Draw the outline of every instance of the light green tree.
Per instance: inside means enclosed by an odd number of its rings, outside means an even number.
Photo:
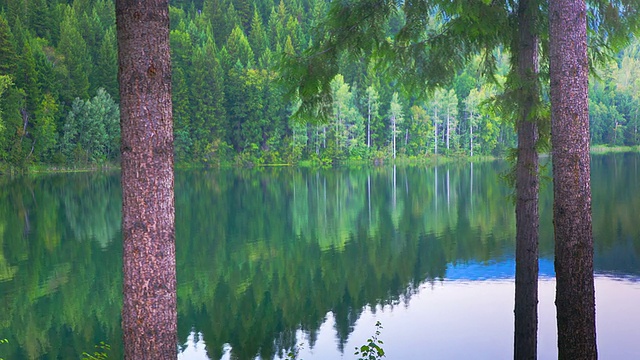
[[[109,94],[103,89],[98,89],[97,95],[93,99],[84,101],[78,98],[72,103],[72,107],[67,116],[64,125],[61,146],[62,153],[75,163],[90,162],[96,162],[114,159],[118,154],[120,135],[119,118],[119,109]]]
[[[411,140],[408,146],[411,150],[410,155],[418,155],[422,153],[426,155],[429,153],[432,128],[431,120],[427,111],[424,106],[414,105],[410,109],[410,128],[408,129],[411,133]]]
[[[372,120],[374,120],[378,117],[379,107],[379,97],[378,92],[374,86],[371,85],[366,88],[366,105],[367,127],[367,147],[370,148],[371,146],[371,130]]]
[[[439,131],[439,127],[442,122],[441,118],[442,114],[443,105],[445,101],[446,93],[443,89],[436,89],[431,97],[429,104],[433,121],[434,137],[434,154],[438,154]]]
[[[8,87],[13,85],[12,78],[8,75],[0,75],[0,98],[2,95]],[[0,139],[3,139],[3,132],[5,127],[2,115],[2,110],[0,107]],[[5,144],[0,144],[0,152],[2,148],[3,149]]]
[[[56,142],[56,125],[55,123],[58,115],[59,105],[51,94],[48,93],[43,96],[41,103],[39,105],[35,115],[35,125],[33,131],[35,151],[37,158],[44,162],[49,162],[53,160],[53,152]]]
[[[396,157],[396,139],[398,131],[398,126],[403,123],[404,117],[402,105],[399,101],[397,92],[394,92],[391,101],[388,115],[391,126],[392,131],[393,153],[393,159],[397,158]]]
[[[458,112],[458,101],[457,96],[454,90],[452,88],[447,92],[445,92],[443,102],[443,110],[446,115],[446,147],[449,151],[453,141],[453,146],[457,148],[457,139],[456,132]]]
[[[481,100],[479,91],[475,88],[470,91],[468,96],[464,101],[465,109],[467,113],[467,117],[469,125],[470,156],[473,157],[474,155],[474,127],[477,126],[478,120],[480,116],[479,112],[480,102]]]
[[[333,102],[333,130],[336,156],[340,156],[344,154],[347,137],[347,118],[349,114],[350,103],[352,100],[352,94],[349,85],[344,82],[344,77],[340,74],[338,74],[331,83]]]

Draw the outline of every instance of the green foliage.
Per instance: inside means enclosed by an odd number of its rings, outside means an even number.
[[[0,14],[0,74],[5,75],[13,75],[16,70],[18,61],[13,34],[9,25],[3,14]]]
[[[477,1],[463,4],[458,1],[407,2],[367,0],[339,2],[286,0],[270,1],[184,0],[172,1],[170,10],[174,131],[176,162],[194,165],[228,164],[237,156],[242,164],[309,161],[326,164],[392,158],[394,146],[398,157],[417,159],[439,154],[494,155],[500,155],[515,144],[513,125],[518,113],[519,88],[537,88],[541,99],[546,99],[546,6],[537,7],[535,29],[540,35],[541,75],[537,86],[527,86],[513,76],[516,54],[507,51],[515,41],[516,3],[505,1]],[[67,124],[76,100],[90,103],[101,87],[118,104],[117,55],[114,2],[110,0],[82,0],[72,1],[18,0],[0,2],[0,76],[9,76],[13,82],[0,99],[0,161],[18,169],[34,164],[118,161],[117,148],[96,151],[77,136],[69,137]],[[590,54],[600,76],[591,81],[591,143],[615,146],[640,144],[638,85],[632,80],[638,77],[638,41],[630,36],[640,25],[638,0],[632,0],[617,8],[602,0],[590,0]],[[541,135],[547,134],[548,106],[541,100],[532,114],[540,121]],[[395,132],[389,115],[393,96],[397,91],[404,122],[397,122]],[[331,82],[340,74],[342,83],[339,91]],[[458,106],[450,97],[453,90]],[[338,121],[334,111],[342,111]]]
[[[385,352],[382,346],[384,343],[379,337],[383,328],[381,322],[377,321],[375,325],[376,330],[372,336],[366,340],[365,344],[355,348],[355,351],[354,355],[358,356],[358,360],[379,360],[385,357]],[[301,343],[292,347],[286,355],[285,359],[290,360],[304,360],[298,358],[300,352],[303,348],[304,343]]]
[[[377,320],[376,325],[376,330],[373,336],[367,339],[365,344],[359,347],[355,347],[355,355],[358,356],[358,360],[378,360],[385,357],[385,352],[381,345],[385,344],[380,340],[378,336],[380,335],[383,328],[381,323]]]
[[[111,349],[110,345],[106,343],[101,341],[98,345],[95,345],[96,351],[95,350],[93,354],[86,353],[88,352],[83,352],[82,356],[82,360],[104,360],[109,358],[108,353]]]
[[[91,74],[91,59],[86,42],[81,33],[78,15],[73,7],[69,6],[65,9],[62,23],[60,26],[60,41],[58,45],[58,50],[62,58],[62,64],[65,68],[64,76],[61,80],[63,85],[61,91],[61,95],[64,102],[71,103],[74,98],[86,99],[89,94],[89,74]]]
[[[35,116],[35,123],[33,132],[34,140],[35,152],[43,162],[51,162],[53,159],[53,152],[56,144],[56,140],[55,136],[56,132],[56,120],[59,110],[59,106],[51,94],[46,94],[43,98],[36,111]]]
[[[8,339],[4,338],[5,339],[0,339],[0,345],[4,344],[8,344],[9,343]],[[4,360],[4,358],[0,357],[0,360]]]
[[[0,75],[0,99],[7,88],[13,85],[12,78],[8,75]],[[2,112],[1,111],[2,109],[0,108],[0,136],[1,136],[4,129]]]
[[[77,98],[73,103],[64,125],[62,140],[60,144],[62,153],[73,163],[87,164],[115,159],[119,153],[120,132],[119,121],[119,107],[104,89],[99,89],[97,94],[93,99],[84,101]]]
[[[299,353],[303,348],[304,350],[304,343],[301,343],[291,348],[287,353],[285,359],[288,360],[304,360],[300,358],[298,358],[299,354]]]

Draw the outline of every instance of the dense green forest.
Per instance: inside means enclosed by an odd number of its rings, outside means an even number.
[[[458,74],[449,86],[423,96],[409,96],[401,91],[402,85],[389,80],[365,62],[340,61],[340,74],[332,82],[333,116],[324,123],[301,123],[290,116],[297,105],[286,98],[276,67],[283,56],[300,53],[321,35],[314,30],[329,8],[326,0],[173,0],[170,6],[175,150],[177,163],[194,165],[296,163],[306,160],[327,164],[348,161],[398,158],[415,159],[436,154],[457,155],[501,155],[516,143],[513,127],[488,100],[501,91],[501,74],[494,83],[483,80],[476,60]],[[0,0],[0,162],[3,168],[23,169],[38,164],[69,167],[117,163],[119,159],[119,124],[115,12],[113,0]],[[591,144],[616,145],[639,145],[638,112],[640,108],[640,42],[636,41],[598,72],[591,82]],[[388,23],[389,35],[393,34],[404,21],[401,9]],[[497,53],[499,72],[504,76],[508,71],[507,54]]]

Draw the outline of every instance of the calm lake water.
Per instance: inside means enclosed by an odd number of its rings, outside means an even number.
[[[374,333],[376,320],[382,322],[381,336],[388,359],[512,359],[515,219],[509,188],[499,177],[508,168],[502,161],[429,167],[309,170],[301,168],[177,172],[176,181],[176,220],[180,359],[273,359],[299,343],[301,359],[355,359],[354,349]],[[121,287],[121,192],[118,174],[85,174],[51,175],[0,181],[0,337],[10,342],[0,345],[0,359],[73,359],[103,340],[112,346],[109,358],[122,358],[120,319]],[[592,169],[598,342],[601,359],[640,359],[640,178],[640,157],[636,154],[594,155]],[[539,359],[556,358],[551,185],[549,180],[541,193],[541,257]]]

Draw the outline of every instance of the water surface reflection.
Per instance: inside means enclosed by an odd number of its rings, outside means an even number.
[[[176,207],[179,331],[183,359],[271,359],[303,341],[302,359],[352,358],[353,348],[373,332],[376,319],[382,321],[385,349],[390,359],[423,358],[511,358],[513,315],[513,243],[515,224],[509,189],[497,176],[507,168],[503,162],[452,164],[436,167],[309,170],[303,169],[271,169],[178,172],[176,179]],[[112,344],[112,358],[122,358],[120,326],[121,283],[120,190],[118,174],[69,174],[6,180],[0,188],[0,336],[11,343],[0,347],[0,356],[9,359],[73,358],[102,340]],[[594,156],[592,174],[596,249],[598,338],[602,358],[634,358],[640,356],[637,343],[640,316],[632,305],[640,302],[640,290],[634,281],[639,278],[640,230],[636,223],[640,207],[640,184],[637,168],[638,155]],[[541,241],[540,358],[555,358],[551,208],[551,188],[547,186],[541,195]]]

